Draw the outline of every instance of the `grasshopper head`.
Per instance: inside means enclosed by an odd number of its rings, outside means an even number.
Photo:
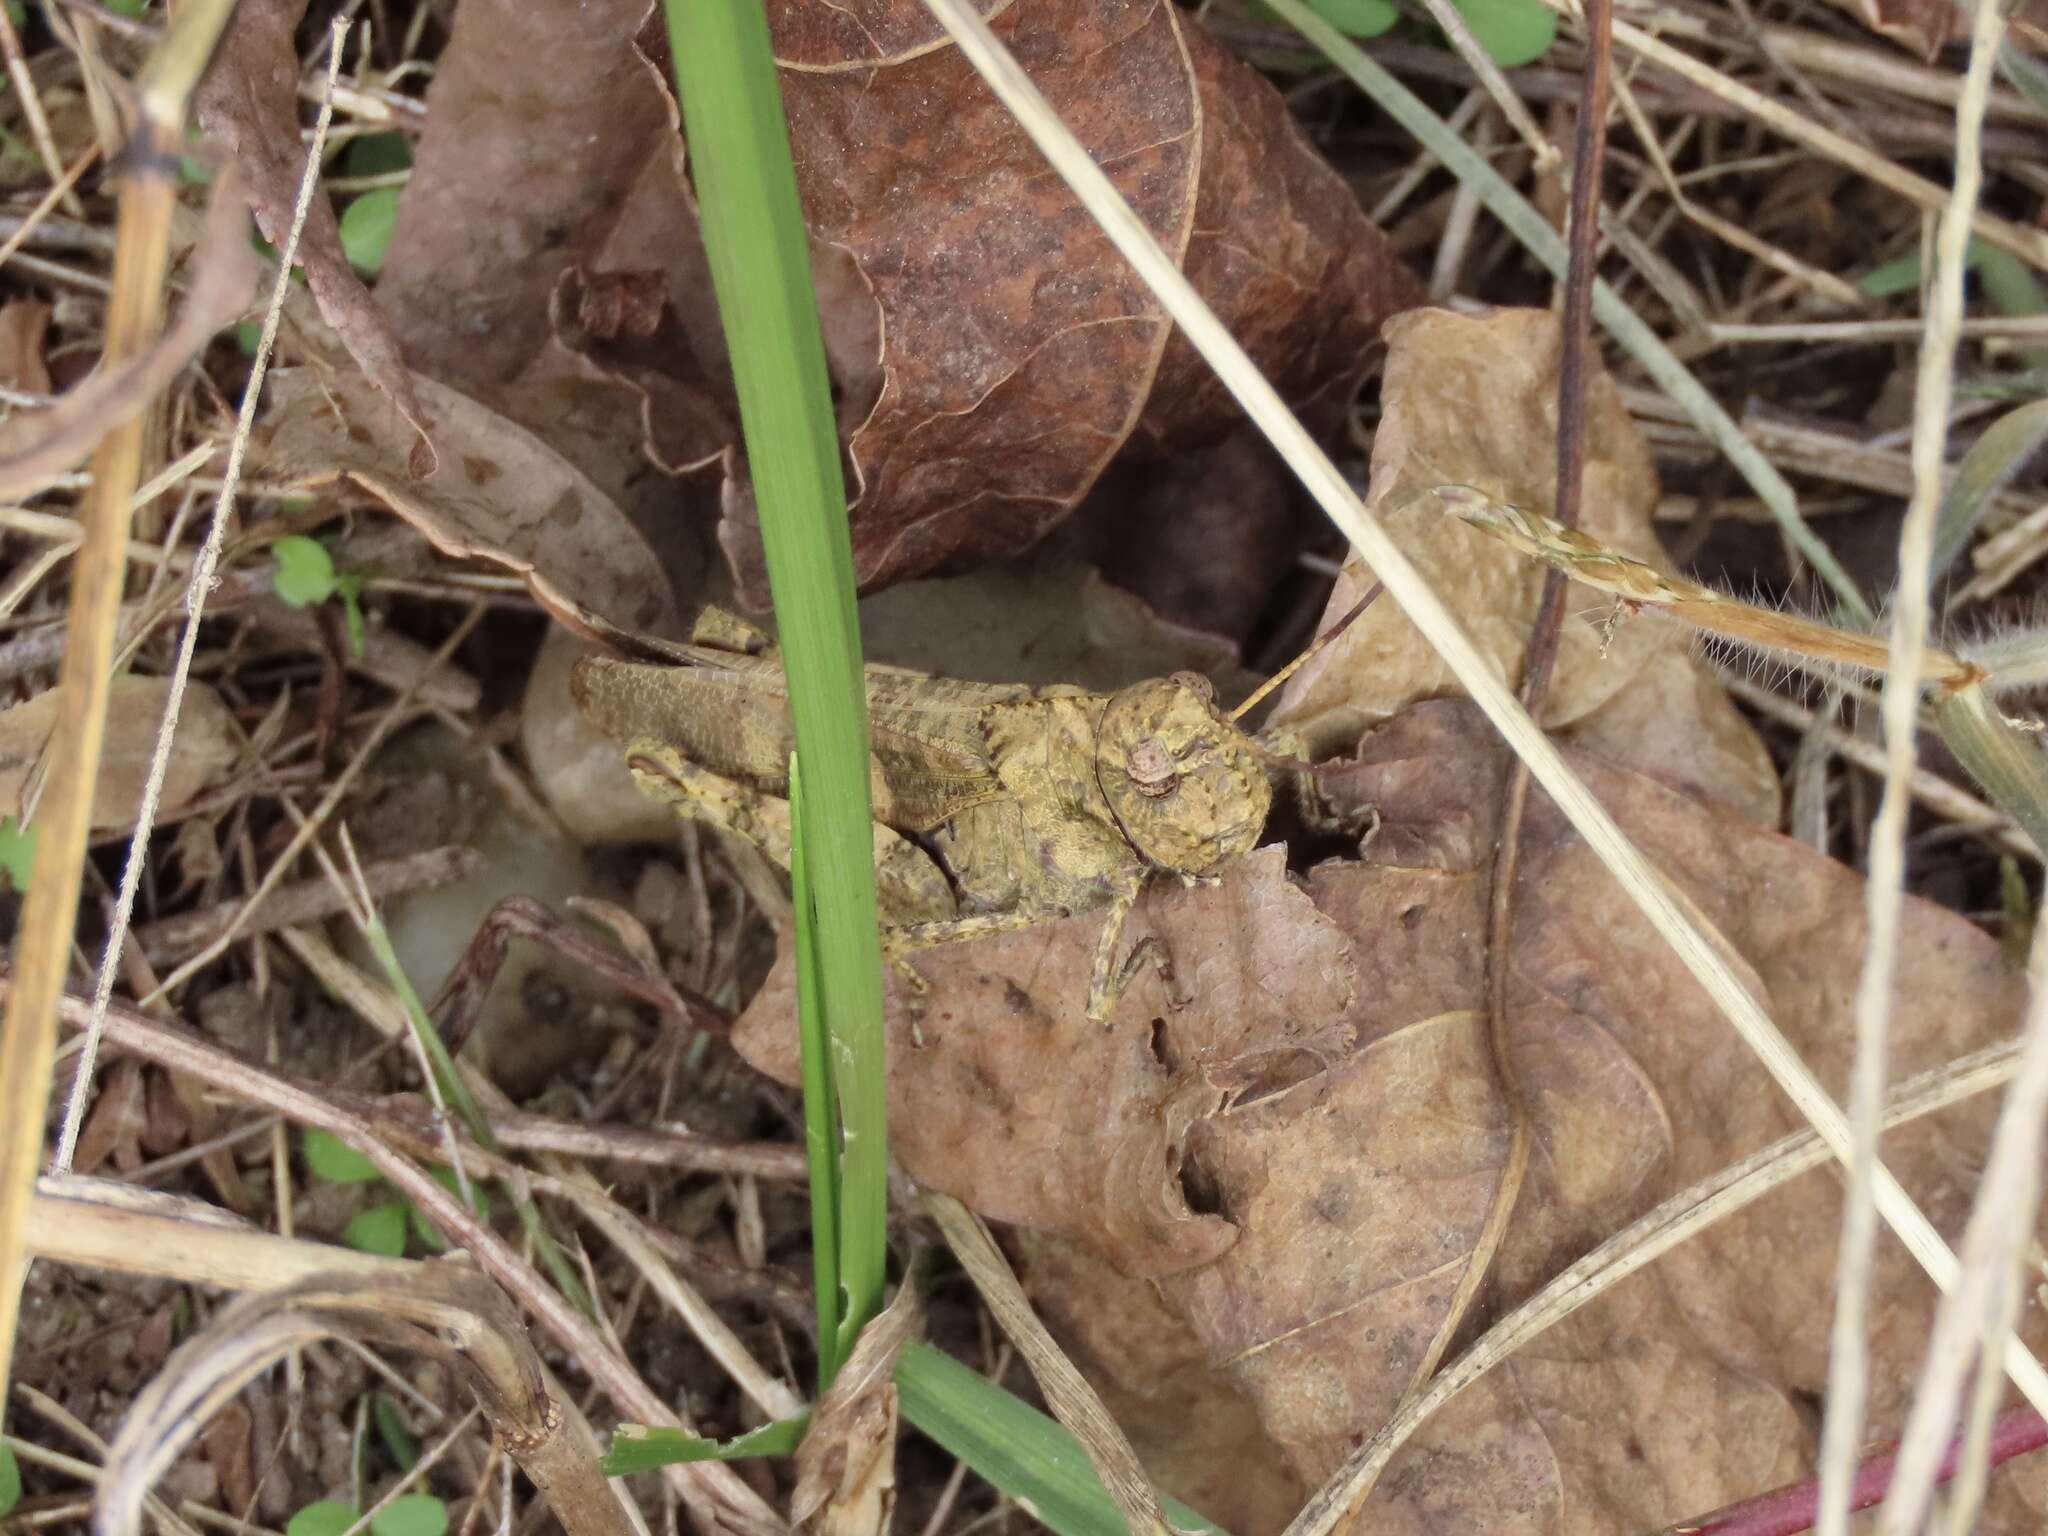
[[[1256,747],[1215,707],[1211,685],[1200,675],[1184,672],[1123,689],[1112,696],[1099,723],[1096,752],[1097,780],[1128,840],[1152,865],[1186,874],[1201,875],[1250,850],[1262,831],[1273,794]]]

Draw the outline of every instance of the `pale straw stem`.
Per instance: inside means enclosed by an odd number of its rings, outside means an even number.
[[[289,233],[279,254],[276,279],[238,417],[227,468],[204,545],[194,564],[186,594],[187,620],[178,651],[134,831],[131,836],[112,921],[95,984],[94,1001],[50,1171],[61,1174],[70,1170],[92,1086],[96,1058],[167,770],[173,738],[196,649],[206,600],[216,583],[215,572],[235,506],[242,464],[289,285],[294,258],[310,205],[318,186],[322,150],[333,111],[332,88],[340,67],[346,22],[335,22],[327,80]]]

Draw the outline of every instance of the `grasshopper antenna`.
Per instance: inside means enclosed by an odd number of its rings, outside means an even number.
[[[1351,610],[1260,686],[1227,716],[1230,721],[1237,722],[1267,698],[1270,693],[1337,638],[1365,612],[1382,591],[1381,583],[1375,580]]]

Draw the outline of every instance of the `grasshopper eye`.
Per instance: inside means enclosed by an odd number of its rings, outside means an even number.
[[[1172,755],[1164,742],[1156,736],[1148,736],[1134,744],[1128,756],[1127,771],[1133,786],[1143,795],[1156,798],[1170,793],[1178,786],[1179,772]]]

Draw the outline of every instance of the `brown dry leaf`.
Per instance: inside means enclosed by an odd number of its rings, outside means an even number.
[[[1810,1403],[1823,1391],[1840,1184],[1831,1170],[1810,1175],[1692,1241],[1515,1356],[1495,1382],[1502,1427],[1536,1431],[1554,1463],[1543,1528],[1614,1532],[1651,1528],[1811,1471]],[[1509,1040],[1536,1138],[1525,1184],[1492,1272],[1498,1305],[1512,1305],[1612,1231],[1701,1177],[1799,1127],[1799,1119],[1712,1006],[1545,798],[1531,800],[1516,884]],[[1577,752],[1573,766],[1742,962],[1774,1018],[1833,1093],[1843,1092],[1853,1048],[1849,1011],[1862,954],[1863,887],[1854,871],[1648,777]],[[1377,805],[1422,867],[1340,864],[1315,871],[1316,902],[1353,934],[1402,928],[1424,947],[1469,944],[1505,759],[1475,709],[1450,703],[1419,706],[1368,738],[1358,764],[1324,770],[1323,785],[1341,803]],[[1892,1068],[1898,1076],[1928,1069],[2002,1036],[2019,1015],[2024,985],[1991,938],[1931,903],[1911,901],[1902,935]],[[1993,1105],[1981,1101],[1893,1133],[1885,1159],[1944,1231],[1961,1228]],[[1880,1245],[1873,1320],[1873,1434],[1900,1423],[1932,1309],[1933,1289],[1897,1245]],[[1431,1492],[1391,1473],[1369,1510],[1444,1497],[1443,1469],[1412,1448],[1406,1463],[1434,1467]],[[1354,1442],[1331,1433],[1293,1447],[1304,1472],[1319,1476]],[[1985,1531],[2034,1528],[2012,1485]],[[1492,1469],[1472,1465],[1470,1497],[1483,1506]]]
[[[1455,483],[1546,515],[1554,509],[1558,334],[1556,317],[1539,310],[1500,310],[1479,318],[1430,309],[1397,317],[1387,325],[1388,352],[1369,497],[1373,509],[1481,648],[1510,678],[1518,673],[1545,572],[1533,562],[1445,514],[1427,490]],[[1455,679],[1394,602],[1379,601],[1289,682],[1271,722],[1302,733],[1319,755],[1349,749],[1361,731],[1415,701],[1456,691]],[[1560,654],[1542,714],[1550,727],[1570,725],[1631,692],[1630,685],[1657,657],[1685,643],[1677,627],[1654,621],[1609,625],[1613,601],[1582,586],[1568,588]],[[1588,379],[1584,525],[1608,544],[1667,570],[1650,522],[1659,492],[1653,464],[1611,381],[1596,366]],[[1775,813],[1774,776],[1762,748],[1723,704],[1716,740],[1734,762],[1727,781],[1705,785],[1712,793]],[[1372,578],[1354,561],[1336,584],[1326,616],[1332,622],[1357,602]],[[1671,724],[1677,741],[1690,743],[1698,730],[1681,714]]]
[[[266,239],[281,247],[291,226],[305,164],[298,127],[298,61],[292,35],[305,9],[305,0],[242,0],[194,97],[198,122],[219,147],[223,161],[235,165],[246,179],[249,204]],[[314,196],[296,254],[320,313],[373,384],[390,398],[414,431],[404,459],[413,478],[425,479],[436,471],[435,448],[391,327],[342,251],[337,221],[328,199]]]
[[[0,384],[10,389],[41,395],[52,393],[54,387],[45,360],[44,351],[48,328],[53,311],[49,305],[36,300],[16,298],[0,304]]]
[[[1082,1369],[1160,1487],[1237,1536],[1263,1536],[1280,1531],[1301,1506],[1308,1491],[1262,1428],[1251,1400],[1228,1378],[1211,1370],[1204,1342],[1160,1297],[1152,1282],[1126,1277],[1084,1245],[1021,1227],[1009,1231],[1005,1246],[1022,1257],[1017,1269],[1037,1311],[1071,1360]],[[1190,1414],[1188,1404],[1199,1401],[1202,1411]]]
[[[1010,554],[1028,547],[1067,515],[1134,431],[1154,447],[1216,428],[1227,408],[1190,352],[1169,350],[1170,328],[1160,310],[1018,128],[914,0],[883,0],[858,15],[783,2],[771,10],[806,214],[815,239],[849,252],[881,315],[881,394],[848,443],[859,495],[853,520],[856,573],[865,590],[927,571],[953,556]],[[1179,257],[1280,388],[1299,402],[1348,393],[1369,365],[1377,323],[1416,290],[1333,172],[1306,147],[1272,88],[1191,29],[1163,0],[1065,0],[1002,8],[992,24],[1169,252]],[[766,593],[757,532],[740,497],[720,533],[747,596]]]
[[[1142,980],[1106,1032],[1082,1024],[1079,1003],[1099,916],[919,956],[931,983],[921,1051],[894,1040],[892,1106],[905,1171],[994,1215],[1050,1232],[1150,1285],[1190,1338],[1145,1346],[1166,1361],[1195,1351],[1243,1397],[1303,1483],[1318,1483],[1461,1336],[1482,1264],[1488,1309],[1510,1305],[1653,1204],[1797,1127],[1797,1117],[1737,1037],[1545,799],[1532,800],[1517,873],[1508,1044],[1529,1111],[1532,1149],[1512,1214],[1495,1226],[1511,1123],[1486,1039],[1487,895],[1505,759],[1481,716],[1463,701],[1413,705],[1366,739],[1356,760],[1318,771],[1334,804],[1381,816],[1364,858],[1319,864],[1303,894],[1272,847],[1248,857],[1213,889],[1151,894],[1135,921],[1165,940],[1193,1002],[1177,1011]],[[1812,1466],[1811,1402],[1823,1391],[1840,1183],[1826,1170],[1794,1183],[1654,1265],[1517,1356],[1402,1453],[1366,1508],[1372,1530],[1645,1530],[1801,1475]],[[1861,879],[1845,866],[1649,775],[1574,749],[1574,767],[1743,964],[1774,1017],[1833,1092],[1846,1083],[1863,924]],[[2019,1015],[2024,987],[1993,939],[1931,903],[1911,901],[1902,935],[1894,1071],[1919,1072],[2001,1037]],[[1885,1157],[1939,1226],[1954,1233],[1965,1216],[1993,1106],[1979,1102],[1893,1133]],[[1896,1244],[1876,1268],[1874,1434],[1900,1423],[1935,1295]],[[779,970],[735,1032],[742,1051],[772,1071],[792,1070],[785,971]],[[2032,1493],[2006,1478],[1985,1531],[2033,1529]],[[1193,1390],[1155,1407],[1176,1417],[1133,1432],[1142,1443],[1185,1430]],[[1115,1288],[1061,1296],[1059,1317],[1130,1304]]]
[[[104,745],[90,821],[95,831],[126,830],[134,825],[169,690],[166,679],[122,674],[112,678]],[[239,735],[230,709],[208,685],[194,681],[186,688],[162,787],[159,816],[168,819],[221,778],[239,754]],[[54,731],[63,690],[54,688],[0,712],[0,816],[18,816]]]
[[[921,1027],[925,1046],[914,1048],[899,978],[892,978],[892,1149],[910,1174],[986,1215],[1091,1242],[1127,1274],[1160,1275],[1211,1260],[1239,1238],[1232,1223],[1192,1210],[1178,1176],[1187,1130],[1217,1111],[1230,1091],[1301,1076],[1349,1041],[1344,1012],[1355,985],[1351,947],[1285,874],[1283,849],[1269,848],[1240,861],[1215,887],[1153,892],[1131,921],[1130,942],[1153,930],[1173,935],[1178,978],[1196,1002],[1174,1010],[1149,967],[1128,991],[1110,1030],[1085,1018],[1090,953],[1100,914],[921,953],[914,962],[934,987]],[[761,1069],[793,1081],[796,1065],[790,970],[785,955],[734,1030],[735,1045]]]
[[[594,260],[650,158],[668,161],[669,108],[631,40],[649,10],[648,0],[590,0],[572,7],[536,5],[527,0],[463,0],[427,94],[428,116],[378,286],[412,366],[448,384],[489,395],[532,363],[549,337],[549,298],[565,268]]]
[[[416,483],[405,472],[412,429],[388,398],[354,376],[324,379],[311,368],[274,373],[266,422],[251,439],[252,469],[269,479],[300,488],[351,480],[388,506],[453,558],[486,560],[518,573],[551,613],[596,639],[611,639],[617,630],[673,633],[680,620],[675,597],[657,556],[617,506],[596,484],[541,439],[476,401],[418,375],[411,385],[431,412],[445,471],[431,483]]]

